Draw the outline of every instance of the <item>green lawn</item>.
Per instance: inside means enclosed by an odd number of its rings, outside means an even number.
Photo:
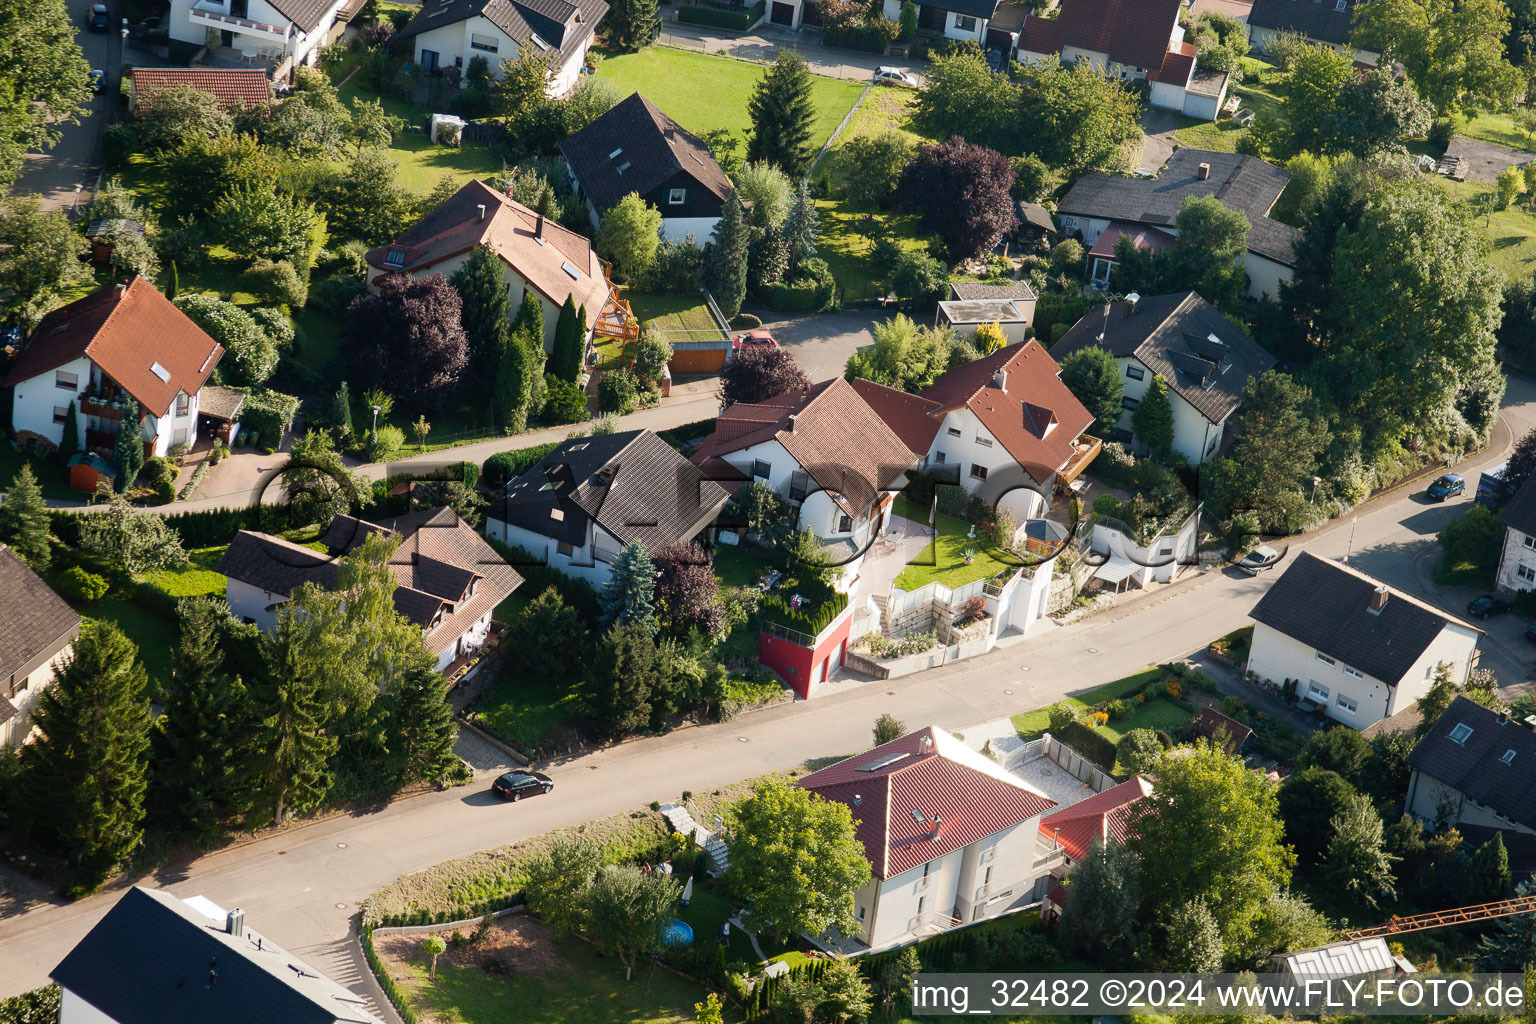
[[[996,550],[989,539],[983,536],[967,537],[971,524],[958,518],[940,513],[937,517],[938,536],[913,560],[895,581],[895,585],[911,592],[935,581],[954,590],[977,580],[989,578],[1020,563],[1012,556],[996,557]],[[907,501],[896,509],[897,514],[926,523],[927,515]],[[972,564],[965,564],[964,553],[967,548],[975,548]]]
[[[1243,58],[1246,80],[1229,92],[1242,100],[1241,108],[1252,109],[1256,115],[1282,116],[1284,99],[1284,76],[1268,63],[1254,58]],[[1186,147],[1224,152],[1235,152],[1238,140],[1246,129],[1240,128],[1229,117],[1213,122],[1201,121],[1187,117],[1182,119],[1181,127],[1174,132],[1175,138]]]
[[[670,335],[687,334],[699,334],[709,338],[719,338],[719,328],[700,295],[637,294],[629,294],[627,298],[637,319],[656,330]]]
[[[146,574],[144,580],[159,587],[175,598],[210,595],[223,596],[226,589],[227,577],[216,571],[216,566],[228,546],[222,545],[189,551],[190,565],[183,570],[160,570]]]
[[[742,545],[729,545],[719,544],[713,552],[713,567],[715,575],[723,586],[745,587],[754,585],[758,577],[773,568],[771,560],[756,549],[748,549]]]
[[[1133,712],[1118,720],[1111,721],[1099,727],[1097,731],[1116,744],[1128,733],[1134,729],[1171,730],[1189,722],[1194,715],[1187,710],[1165,697],[1143,703]]]
[[[498,1024],[515,1019],[520,1024],[588,1024],[605,1021],[633,1024],[688,1024],[696,1019],[692,1006],[705,998],[706,989],[651,962],[642,960],[630,982],[616,958],[600,956],[590,944],[574,936],[554,939],[554,949],[563,962],[560,969],[542,972],[512,970],[507,976],[495,976],[473,968],[440,966],[436,982],[428,981],[426,964],[419,957],[406,964],[388,961],[391,973],[413,992],[411,1004],[421,1019],[443,1024]],[[726,1020],[740,1020],[739,1014],[727,1009]]]
[[[1492,247],[1492,259],[1510,280],[1529,278],[1536,269],[1536,214],[1527,203],[1530,197],[1520,197],[1516,204],[1503,211],[1492,210],[1494,190],[1492,185],[1472,181],[1458,182],[1438,175],[1430,178],[1442,186],[1448,193],[1469,203],[1488,233]]]
[[[498,668],[499,674],[476,709],[480,724],[505,741],[521,747],[537,746],[541,739],[564,729],[573,728],[579,716],[577,698],[572,688],[546,679],[532,679],[517,670],[514,664],[504,664]]]
[[[8,441],[0,441],[0,490],[8,490],[14,477],[24,464],[30,465],[45,498],[78,499],[85,496],[69,488],[67,469],[56,459],[44,458],[24,452]]]
[[[485,178],[502,170],[503,162],[489,146],[479,145],[446,146],[432,143],[423,135],[399,133],[387,152],[400,165],[395,181],[407,190],[419,194],[427,193],[447,173],[463,184],[472,178]]]
[[[1136,691],[1161,674],[1161,668],[1152,667],[1087,691],[1077,696],[1065,698],[1067,702],[1076,705],[1081,711],[1096,703],[1119,698]],[[1036,739],[1048,729],[1048,706],[1012,716],[1012,720],[1021,738],[1027,740]]]
[[[174,650],[179,638],[177,625],[172,621],[126,598],[111,596],[85,606],[82,613],[84,617],[114,623],[138,647],[140,658],[151,680],[159,684],[169,679]]]
[[[653,44],[637,53],[606,57],[599,68],[598,77],[611,81],[625,96],[637,90],[694,135],[722,128],[729,129],[744,142],[750,123],[746,107],[755,84],[763,74],[764,65]],[[865,87],[863,83],[813,76],[812,101],[817,115],[812,142],[818,148],[825,143]]]
[[[1536,151],[1536,143],[1516,126],[1512,114],[1508,112],[1492,112],[1483,114],[1471,119],[1457,118],[1455,134],[1471,139],[1529,152]]]

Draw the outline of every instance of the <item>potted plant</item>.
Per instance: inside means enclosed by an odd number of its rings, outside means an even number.
[[[971,565],[977,553],[977,548],[973,545],[968,545],[963,551],[963,559],[965,565]]]

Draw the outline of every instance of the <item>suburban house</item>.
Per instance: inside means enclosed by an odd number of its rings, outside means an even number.
[[[1495,579],[1497,589],[1506,592],[1536,590],[1536,477],[1527,480],[1499,512],[1499,517],[1505,528],[1505,535]]]
[[[222,108],[234,110],[268,106],[272,100],[271,88],[265,72],[258,68],[199,68],[133,68],[128,72],[130,108],[136,115],[162,91],[181,86],[189,86],[214,97]]]
[[[1289,181],[1289,172],[1250,156],[1192,149],[1176,149],[1156,178],[1118,177],[1098,172],[1087,172],[1072,185],[1058,205],[1058,219],[1062,232],[1080,237],[1084,244],[1093,248],[1110,229],[1123,233],[1153,226],[1169,237],[1177,237],[1176,218],[1187,198],[1214,196],[1229,209],[1244,213],[1249,221],[1248,254],[1243,263],[1249,277],[1248,297],[1278,299],[1280,284],[1292,280],[1295,247],[1301,235],[1297,229],[1270,218],[1269,212]],[[1150,236],[1146,243],[1157,244]]]
[[[1536,722],[1513,720],[1508,713],[1495,712],[1463,696],[1458,696],[1414,748],[1407,759],[1413,770],[1405,802],[1408,812],[1432,826],[1475,826],[1536,836]]]
[[[272,62],[278,67],[316,64],[319,49],[339,37],[347,22],[363,8],[364,0],[172,0],[165,26],[171,39],[210,48],[220,47],[259,56]]]
[[[855,894],[859,934],[844,937],[876,950],[1000,914],[1033,901],[1044,872],[1042,861],[1055,851],[1041,846],[1040,818],[1057,803],[947,731],[931,725],[810,774],[797,782],[797,787],[849,807],[873,877]]]
[[[952,328],[961,336],[973,336],[982,324],[997,324],[1008,345],[1025,341],[1032,323],[1037,297],[1027,282],[1020,280],[1002,284],[988,284],[973,282],[951,282],[947,299],[939,302],[935,317],[935,326]]]
[[[581,130],[557,143],[566,161],[573,187],[587,197],[593,226],[598,227],[601,215],[632,192],[662,214],[662,234],[670,241],[680,241],[691,235],[702,245],[709,237],[734,186],[702,140],[686,131],[637,91]]]
[[[1153,793],[1153,783],[1140,776],[1135,776],[1075,804],[1060,809],[1042,818],[1039,824],[1040,835],[1061,847],[1064,855],[1064,863],[1057,873],[1062,876],[1069,874],[1072,867],[1086,857],[1095,842],[1124,844],[1127,837],[1127,824],[1132,806]]]
[[[551,221],[478,180],[471,180],[393,242],[368,251],[370,287],[383,275],[397,273],[424,276],[439,273],[451,278],[478,244],[491,247],[503,263],[503,277],[509,286],[511,313],[514,317],[524,296],[530,292],[540,298],[544,314],[546,348],[551,348],[560,308],[569,297],[586,313],[587,341],[610,301],[611,291],[607,273],[590,240]]]
[[[32,734],[31,710],[41,692],[51,684],[57,671],[68,658],[81,624],[80,616],[8,547],[0,543],[0,748],[20,745]]]
[[[1301,552],[1249,613],[1255,624],[1247,670],[1277,687],[1289,680],[1295,681],[1297,698],[1319,707],[1336,720],[1360,730],[1411,706],[1432,687],[1438,666],[1448,665],[1453,683],[1464,686],[1478,658],[1477,645],[1483,631],[1348,565]]]
[[[139,407],[139,422],[128,426],[141,432],[147,456],[165,455],[174,445],[193,445],[198,438],[199,392],[223,353],[223,349],[147,280],[137,276],[122,284],[110,285],[48,314],[34,329],[3,384],[13,389],[12,426],[19,442],[52,451],[64,442],[64,426],[72,407],[76,418],[75,437],[82,448],[112,452],[129,397]]]
[[[888,523],[895,494],[905,485],[905,473],[916,462],[909,444],[901,439],[844,379],[835,377],[804,390],[787,392],[760,404],[738,403],[726,407],[716,419],[715,433],[705,438],[690,458],[709,478],[728,484],[758,479],[799,510],[799,528],[809,528],[833,550],[834,560],[847,568],[847,583],[872,538]]]
[[[547,565],[601,587],[611,578],[613,563],[625,546],[639,542],[650,552],[672,543],[692,541],[712,523],[729,499],[730,493],[649,430],[631,431],[566,440],[508,486],[486,511],[486,534],[527,553],[532,564]]]
[[[1274,367],[1276,360],[1239,327],[1193,291],[1144,298],[1134,295],[1090,309],[1053,347],[1051,355],[1059,361],[1084,348],[1096,346],[1109,352],[1118,362],[1124,388],[1123,412],[1114,429],[1123,437],[1129,439],[1131,416],[1157,374],[1165,379],[1173,412],[1173,450],[1197,466],[1220,450],[1228,423],[1241,404],[1242,392],[1249,380]]]
[[[1083,59],[1111,79],[1148,81],[1150,106],[1174,110],[1199,120],[1215,121],[1225,100],[1230,78],[1225,72],[1201,71],[1197,66],[1198,47],[1184,39],[1185,31],[1179,20],[1183,0],[1061,0],[1055,17],[1029,16],[1024,22],[1018,44],[1018,59],[1024,64],[1054,59],[1069,65]]]
[[[525,48],[552,56],[550,95],[557,98],[569,94],[578,84],[596,28],[610,6],[603,0],[424,0],[419,10],[395,38],[409,41],[413,60],[429,73],[448,68],[459,69],[461,84],[468,84],[462,73],[476,56],[484,59],[492,76],[500,77],[502,60],[516,61]]]
[[[127,891],[50,973],[60,990],[59,1024],[189,1024],[195,1022],[264,1020],[286,1024],[382,1024],[367,1008],[365,998],[345,988],[265,936],[246,927],[243,910],[226,910],[201,895],[183,900],[165,891],[136,886]]]
[[[1359,64],[1374,66],[1379,60],[1379,53],[1354,48],[1350,45],[1355,9],[1359,0],[1255,0],[1246,20],[1250,45],[1257,53],[1267,53],[1267,45],[1278,31],[1300,32],[1309,42],[1329,46],[1347,53]]]
[[[444,671],[457,659],[475,654],[489,637],[493,609],[522,583],[522,579],[476,531],[446,506],[397,517],[384,523],[370,523],[345,515],[335,516],[322,539],[324,553],[270,534],[240,530],[216,567],[227,578],[226,597],[233,615],[269,631],[274,627],[278,610],[305,582],[333,590],[339,579],[339,559],[374,533],[384,533],[397,544],[388,566],[397,583],[392,600],[397,611],[422,628],[427,648],[438,658],[437,671]]]
[[[944,38],[962,41],[973,40],[987,49],[999,48],[1011,53],[1017,34],[992,26],[993,18],[998,12],[998,0],[945,0],[942,4],[918,2],[918,26],[920,30],[937,34]],[[900,17],[901,0],[883,0],[881,9],[884,17],[892,21],[898,21]],[[777,7],[782,0],[773,0],[773,6]],[[812,0],[802,0],[808,5]]]

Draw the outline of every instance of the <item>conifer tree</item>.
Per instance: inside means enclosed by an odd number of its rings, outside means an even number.
[[[474,248],[465,262],[449,280],[462,299],[461,321],[468,341],[469,362],[467,378],[482,390],[491,386],[496,378],[498,360],[511,333],[511,311],[507,284],[503,281],[501,260],[489,246],[482,244]]]
[[[333,398],[331,418],[332,424],[336,429],[338,439],[344,443],[350,441],[355,435],[351,412],[351,403],[348,381],[342,380]]]
[[[583,354],[583,333],[579,325],[577,309],[572,297],[568,296],[559,313],[555,329],[550,369],[559,379],[574,383],[580,374]]]
[[[264,669],[253,685],[253,695],[266,716],[254,729],[253,778],[258,788],[257,798],[272,823],[281,824],[290,811],[304,812],[322,804],[334,780],[329,762],[338,741],[326,731],[325,705],[314,659],[306,655],[312,644],[311,631],[320,627],[303,614],[292,611],[292,601],[278,613],[276,625],[267,643]]]
[[[1464,896],[1469,904],[1491,902],[1508,898],[1512,878],[1507,851],[1502,839],[1502,833],[1495,831],[1492,837],[1484,843],[1460,865],[1460,877],[1456,888],[1458,897]]]
[[[169,272],[166,289],[164,294],[167,300],[175,300],[179,287],[179,275],[176,261],[172,260],[169,266]]]
[[[537,339],[542,350],[545,331],[545,322],[542,301],[529,289],[524,294],[512,325],[513,334],[524,333],[525,337]]]
[[[781,49],[756,85],[748,107],[753,126],[747,152],[748,162],[768,161],[776,165],[793,179],[804,176],[809,170],[815,151],[812,143],[815,115],[811,94],[813,84],[806,60],[793,50]]]
[[[387,698],[387,718],[391,731],[390,749],[399,762],[399,783],[433,779],[443,774],[455,763],[454,745],[457,733],[450,706],[445,698],[443,677],[435,671],[417,669],[408,673],[400,684]]]
[[[496,378],[492,398],[492,410],[498,428],[509,435],[525,430],[532,394],[532,371],[534,357],[524,339],[516,334],[508,337],[498,360]]]
[[[80,450],[76,402],[71,399],[67,407],[66,417],[64,421],[61,441],[58,454],[60,462],[67,464],[69,459]]]
[[[1136,439],[1146,446],[1153,456],[1166,459],[1170,455],[1173,441],[1173,416],[1166,378],[1157,373],[1132,415],[1132,427]]]
[[[808,181],[802,177],[783,226],[784,237],[787,243],[791,274],[798,272],[805,262],[816,255],[819,236],[817,214],[809,193]]]
[[[27,812],[33,833],[77,860],[95,882],[103,879],[138,848],[143,839],[144,802],[147,785],[150,718],[146,693],[147,677],[134,644],[112,623],[86,620],[71,654],[52,686],[41,692],[34,710],[34,723],[41,735],[22,749],[21,762]]]
[[[658,34],[660,22],[658,0],[614,0],[602,27],[609,40],[621,51],[635,51],[651,43]]]
[[[51,560],[51,542],[47,509],[39,486],[29,464],[24,463],[13,477],[0,509],[0,540],[9,545],[15,553],[33,569],[40,572],[47,568]]]
[[[254,709],[243,681],[226,668],[225,631],[237,625],[223,608],[206,598],[186,599],[180,605],[181,635],[170,677],[161,694],[162,714],[152,735],[154,773],[151,790],[151,805],[159,818],[194,840],[206,842],[217,837],[223,823],[241,817],[249,804],[248,742],[254,723]]]
[[[115,459],[119,472],[118,487],[120,492],[126,492],[132,487],[144,462],[142,436],[139,424],[139,406],[133,398],[127,398],[123,407],[115,449]]]
[[[547,356],[545,345],[545,321],[542,301],[530,291],[525,293],[512,326],[513,336],[522,340],[529,357],[527,368],[530,380],[527,416],[538,415],[545,405],[547,389],[545,379]]]
[[[613,564],[612,574],[603,592],[603,621],[621,625],[634,624],[655,632],[655,587],[657,572],[643,544],[636,540],[625,547]]]
[[[1494,922],[1492,931],[1481,939],[1475,951],[1475,969],[1480,972],[1494,973],[1519,971],[1536,962],[1536,915],[1523,913],[1504,917]],[[1528,878],[1515,887],[1514,896],[1520,898],[1536,896],[1536,879]]]
[[[1376,908],[1381,892],[1392,890],[1393,876],[1392,864],[1397,858],[1385,850],[1383,823],[1369,796],[1360,793],[1352,798],[1344,811],[1332,820],[1330,827],[1332,833],[1325,862],[1325,877],[1334,886],[1368,907]]]
[[[706,247],[704,263],[701,269],[702,282],[712,295],[724,316],[729,319],[737,315],[745,298],[750,235],[739,196],[733,191],[723,206],[721,217],[713,230],[710,241]]]

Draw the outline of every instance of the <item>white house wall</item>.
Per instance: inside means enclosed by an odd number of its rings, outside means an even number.
[[[1249,250],[1244,257],[1244,267],[1249,277],[1249,286],[1246,294],[1248,298],[1279,300],[1281,283],[1290,283],[1294,275],[1292,268],[1269,259]]]
[[[1536,537],[1511,528],[1507,528],[1502,552],[1496,576],[1496,589],[1512,593],[1536,588]],[[1521,575],[1522,569],[1530,574],[1529,578]]]
[[[1339,52],[1349,55],[1352,59],[1373,67],[1379,62],[1380,53],[1327,43],[1311,37],[1306,37],[1309,42],[1317,45],[1330,46]],[[1248,28],[1250,46],[1255,52],[1267,54],[1267,44],[1277,35],[1277,30],[1266,27],[1255,26],[1250,24]]]
[[[1406,804],[1407,810],[1420,820],[1436,824],[1465,824],[1518,832],[1527,835],[1536,835],[1536,830],[1500,815],[1492,809],[1467,798],[1463,793],[1446,783],[1421,771],[1415,770],[1411,777]],[[1504,723],[1503,728],[1520,729],[1525,727],[1517,722]]]
[[[67,408],[70,401],[76,402],[78,438],[84,443],[86,425],[84,415],[80,411],[80,390],[86,387],[91,378],[92,363],[89,359],[84,356],[19,383],[13,389],[12,427],[16,432],[29,431],[47,438],[56,445],[63,441],[63,424],[54,422],[54,406]],[[55,383],[57,371],[75,373],[78,383],[74,391],[58,388]]]
[[[69,657],[74,645],[68,644],[51,660],[37,667],[26,676],[15,680],[14,692],[9,694],[8,699],[17,712],[12,718],[0,725],[0,747],[7,745],[18,745],[25,742],[32,730],[31,712],[41,694],[54,680],[58,671]]]
[[[84,999],[67,989],[61,989],[60,998],[59,1024],[119,1024],[116,1020],[97,1009]]]
[[[612,566],[609,562],[595,559],[592,555],[591,532],[589,527],[588,540],[576,548],[571,556],[559,553],[557,541],[526,528],[487,516],[485,525],[486,533],[507,545],[519,548],[528,553],[536,564],[546,565],[574,578],[582,579],[598,588],[605,586],[612,574]]]
[[[1185,399],[1170,387],[1168,393],[1173,415],[1174,451],[1189,461],[1193,465],[1199,465],[1209,458],[1219,449],[1223,428],[1221,424],[1214,424]]]
[[[965,848],[960,848],[927,863],[928,875],[925,881],[921,864],[881,882],[875,921],[868,941],[871,947],[876,948],[899,940],[924,924],[934,924],[941,928],[951,927],[956,900],[957,885]]]
[[[519,44],[489,20],[480,15],[421,33],[413,39],[412,60],[423,63],[422,51],[431,51],[437,54],[438,66],[444,68],[456,66],[466,70],[474,57],[484,57],[493,76],[500,78],[502,60],[516,60],[520,51]],[[588,46],[583,45],[553,69],[554,74],[548,90],[549,96],[565,96],[578,85]],[[475,36],[485,44],[494,41],[495,51],[472,46]],[[465,77],[460,84],[466,88],[469,82]]]
[[[1182,111],[1186,104],[1186,92],[1182,85],[1154,80],[1151,84],[1149,101],[1150,105],[1159,108]]]
[[[228,578],[226,586],[226,599],[234,616],[239,619],[252,621],[264,631],[269,632],[275,627],[276,609],[268,610],[269,606],[287,601],[284,595],[269,592],[234,578]]]

